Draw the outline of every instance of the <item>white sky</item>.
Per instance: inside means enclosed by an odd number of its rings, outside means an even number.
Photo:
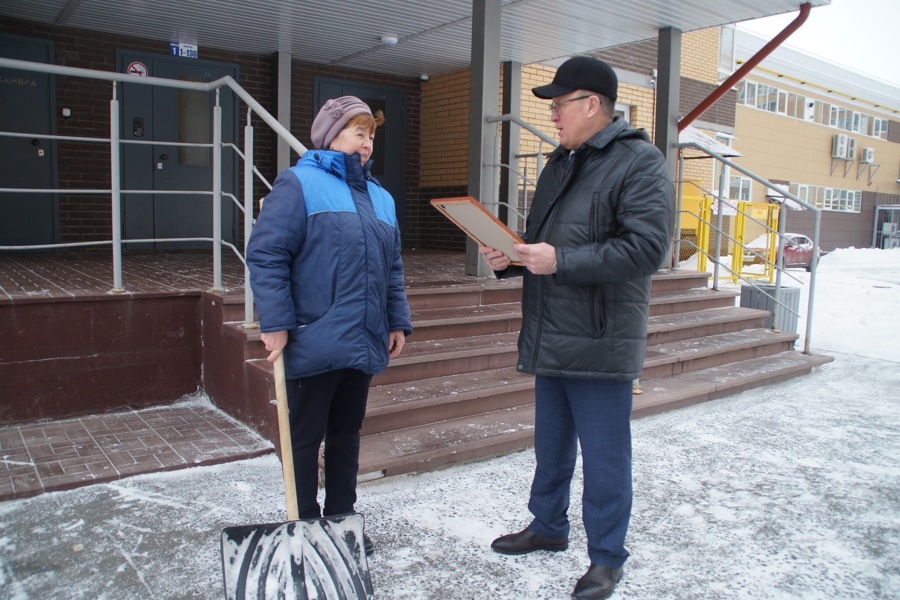
[[[631,555],[614,600],[824,600],[833,598],[900,599],[900,462],[900,318],[900,250],[848,249],[831,251],[819,263],[812,341],[813,350],[836,358],[807,375],[724,398],[636,420],[633,424],[635,500],[627,543]],[[271,455],[251,460],[134,477],[0,504],[0,597],[15,600],[50,598],[113,600],[146,598],[222,600],[222,583],[219,532],[225,526],[283,521],[284,496],[280,463]],[[580,516],[582,476],[576,468],[570,516],[573,525],[569,551],[512,557],[495,554],[488,548],[493,537],[523,528],[531,519],[526,507],[534,465],[533,452],[528,450],[433,472],[373,481],[360,486],[358,507],[378,548],[368,564],[378,600],[565,600],[587,565],[586,542]],[[808,303],[809,273],[793,268],[785,285],[801,287],[801,307]]]
[[[813,8],[806,22],[786,40],[784,45],[792,47],[900,86],[900,65],[898,61],[900,50],[897,27],[900,22],[900,0],[832,0],[832,5]],[[739,23],[738,27],[769,38],[774,37],[796,18],[797,12]]]

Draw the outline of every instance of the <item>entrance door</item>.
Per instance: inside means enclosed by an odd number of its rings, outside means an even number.
[[[55,76],[30,71],[2,68],[0,72],[0,131],[38,135],[56,134],[55,107]],[[0,192],[0,245],[37,245],[57,243],[59,239],[58,228],[58,198],[54,193]],[[56,188],[56,166],[57,154],[55,141],[30,136],[26,137],[0,136],[0,187],[8,188],[48,190]],[[0,57],[52,65],[55,52],[52,41],[0,33]]]
[[[329,99],[346,95],[356,96],[368,104],[373,112],[380,109],[384,112],[385,122],[376,132],[372,159],[373,161],[372,173],[394,198],[398,220],[402,234],[404,223],[405,193],[405,142],[407,109],[406,104],[406,94],[402,89],[317,77],[315,81],[315,112]]]
[[[123,239],[213,237],[212,210],[212,148],[172,145],[186,143],[212,144],[215,93],[126,83],[122,93],[122,140],[152,141],[152,144],[123,144]],[[229,75],[238,80],[238,65],[162,55],[124,51],[118,51],[116,60],[120,71],[186,81],[207,82]],[[236,143],[237,118],[233,93],[226,88],[219,94],[222,111],[222,138],[224,143]],[[237,211],[232,198],[222,195],[222,240],[233,243],[237,237]],[[237,158],[233,150],[224,147],[222,151],[223,169],[222,192],[234,194],[237,187]],[[128,244],[129,250],[136,247],[162,249],[210,248],[210,242],[169,242],[150,245]],[[169,193],[124,193],[128,191],[150,190]],[[202,190],[205,194],[179,193]]]

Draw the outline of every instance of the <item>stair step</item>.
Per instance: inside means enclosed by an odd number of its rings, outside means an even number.
[[[363,435],[382,432],[392,429],[400,429],[502,409],[533,402],[534,377],[530,375],[518,373],[514,367],[458,374],[415,381],[373,386],[370,390],[366,415],[363,427]]]
[[[441,422],[365,436],[361,440],[359,477],[365,479],[380,475],[387,476],[419,471],[429,471],[445,465],[502,454],[533,445],[534,405],[530,404]]]
[[[411,312],[414,335],[409,341],[429,340],[517,332],[521,324],[521,304],[517,302],[497,304],[472,306],[419,309]]]
[[[666,343],[647,347],[641,380],[670,376],[757,357],[766,356],[793,349],[797,334],[780,332],[769,329],[752,329]]]
[[[669,342],[746,329],[765,328],[766,321],[771,315],[768,311],[732,306],[727,307],[695,311],[674,313],[652,316],[648,319],[648,346]]]
[[[810,372],[812,368],[834,361],[833,357],[822,355],[811,355],[796,351],[788,351],[773,355],[745,360],[673,376],[642,382],[643,393],[634,397],[633,417],[637,418],[720,398],[764,385],[775,383]]]
[[[652,294],[697,288],[707,289],[711,274],[707,272],[668,269],[660,271],[653,275],[651,282],[651,292]]]
[[[718,308],[734,306],[736,297],[740,295],[740,291],[730,290],[689,289],[670,292],[661,292],[650,296],[650,315],[652,316],[684,312],[689,312],[712,308]]]
[[[533,445],[534,405],[530,404],[440,422],[364,436],[361,444],[360,467],[361,478],[388,476],[417,471],[433,470],[444,465],[497,455]],[[719,398],[809,372],[812,368],[832,361],[832,357],[789,351],[774,355],[741,361],[677,376],[643,382],[643,394],[635,395],[632,418],[638,418]]]
[[[407,297],[411,310],[416,310],[426,308],[443,308],[457,306],[473,306],[519,302],[521,298],[522,278],[517,278],[502,280],[488,280],[484,282],[467,285],[448,285],[442,286],[440,281],[435,281],[424,287],[407,287]]]
[[[406,343],[400,356],[392,360],[386,370],[373,378],[372,385],[380,385],[425,379],[463,373],[507,367],[516,365],[518,356],[517,345],[518,333],[499,334],[448,339],[413,341]]]

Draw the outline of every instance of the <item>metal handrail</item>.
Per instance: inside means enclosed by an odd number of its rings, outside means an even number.
[[[822,209],[803,200],[788,191],[695,142],[673,144],[679,151],[679,173],[684,174],[684,161],[683,150],[691,148],[707,155],[774,191],[780,196],[796,203],[811,211],[814,215],[813,250],[809,269],[810,273],[806,327],[803,353],[810,354],[815,291],[819,253],[819,242],[822,214]],[[714,263],[714,287],[718,285],[718,272],[720,265],[721,236],[723,232],[722,222],[725,184],[725,169],[721,170],[719,190],[717,218]],[[775,301],[780,305],[781,279],[783,271],[783,251],[777,253],[775,293]],[[779,209],[783,212],[778,221],[778,229],[779,245],[783,243],[785,236],[784,201]],[[676,219],[675,256],[679,256],[681,240],[680,229],[680,219]],[[682,214],[682,185],[677,185],[677,213]]]
[[[307,151],[306,147],[229,75],[210,82],[194,82],[55,65],[5,58],[0,58],[0,67],[57,75],[109,81],[113,82],[110,105],[110,137],[65,136],[41,134],[34,135],[17,132],[0,132],[0,135],[70,141],[110,143],[110,163],[111,181],[110,188],[101,190],[71,189],[53,189],[49,190],[0,188],[0,193],[9,192],[81,194],[111,194],[112,239],[103,241],[17,246],[1,246],[2,250],[20,249],[25,250],[111,245],[113,253],[113,293],[125,293],[122,277],[122,245],[129,243],[192,241],[212,241],[214,281],[213,289],[221,289],[221,249],[223,245],[232,249],[245,265],[245,319],[248,324],[253,321],[253,299],[245,260],[235,246],[221,239],[221,202],[223,195],[233,200],[244,213],[244,253],[253,225],[253,175],[257,176],[271,190],[272,186],[253,165],[253,129],[250,116],[255,113],[300,156]],[[117,94],[117,83],[158,86],[214,93],[216,97],[213,119],[212,143],[190,143],[144,140],[122,140],[119,135],[119,108]],[[204,147],[213,149],[213,187],[212,191],[138,190],[120,190],[121,158],[119,148],[121,144],[145,144]],[[137,240],[121,240],[121,195],[141,193],[166,194],[188,193],[193,194],[211,194],[213,198],[213,238],[157,238]],[[231,143],[223,143],[219,93],[222,88],[228,88],[247,105],[247,123],[244,129],[244,153]],[[244,198],[242,207],[235,195],[222,191],[222,163],[221,152],[223,147],[232,148],[244,163]]]

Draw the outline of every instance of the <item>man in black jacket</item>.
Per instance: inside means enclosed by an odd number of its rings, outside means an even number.
[[[618,77],[609,65],[595,58],[580,56],[563,62],[550,84],[532,89],[537,98],[553,99],[549,109],[561,141],[539,178],[526,226],[525,243],[514,247],[514,258],[486,246],[479,250],[499,278],[524,274],[518,370],[535,374],[535,443],[536,467],[528,507],[534,518],[525,530],[497,538],[491,547],[502,554],[523,554],[537,550],[562,551],[568,547],[570,486],[580,443],[584,472],[583,517],[591,566],[575,585],[573,599],[607,599],[621,578],[628,553],[624,545],[632,504],[630,415],[632,407],[632,382],[641,374],[645,346],[652,274],[660,267],[670,245],[674,222],[674,187],[662,155],[643,132],[614,116]],[[511,259],[523,266],[510,266]]]

